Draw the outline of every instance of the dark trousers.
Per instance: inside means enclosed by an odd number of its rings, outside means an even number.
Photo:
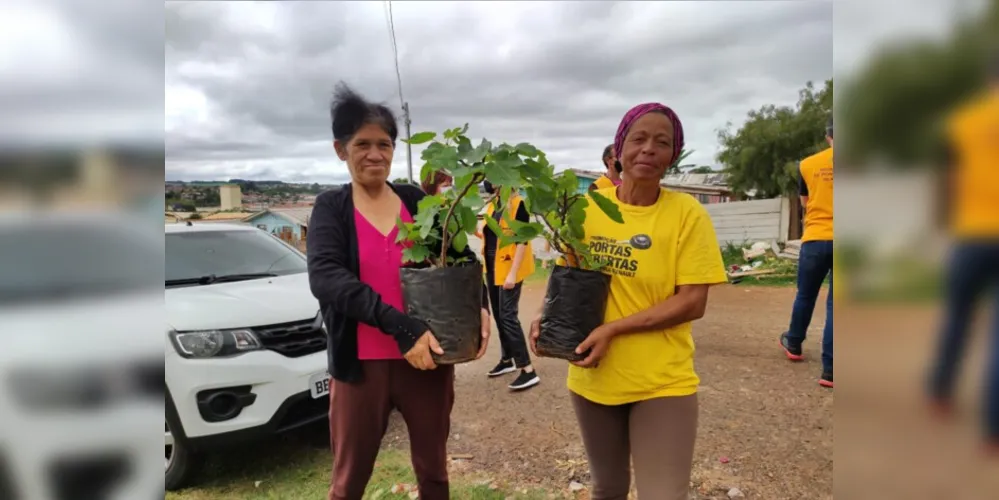
[[[490,301],[494,317],[498,326],[501,349],[501,359],[505,360],[512,359],[517,367],[521,368],[531,364],[525,337],[519,318],[519,304],[522,287],[522,283],[517,283],[513,289],[507,290],[500,286],[495,286],[492,276],[488,276]]]
[[[930,375],[930,391],[933,396],[942,399],[951,399],[958,372],[966,347],[969,329],[978,303],[991,289],[994,294],[991,300],[994,317],[990,337],[985,386],[985,414],[986,432],[989,438],[999,440],[999,286],[999,241],[958,243],[950,257],[946,287],[946,312],[940,335],[936,357]]]
[[[826,300],[826,319],[823,332],[822,349],[823,371],[831,373],[833,369],[833,280],[831,273],[833,266],[833,241],[809,241],[802,244],[799,255],[797,281],[797,294],[793,305],[791,319],[787,336],[789,341],[799,345],[804,342],[813,314],[819,292],[825,278],[829,276],[829,288]]]
[[[347,383],[334,380],[331,386],[330,403],[330,418],[331,442],[334,460],[329,500],[361,500],[372,473],[391,410],[397,408],[405,420],[409,433],[412,463],[418,484],[420,498],[426,500],[449,500],[449,488],[446,447],[450,429],[450,418],[454,397],[454,366],[440,366],[434,370],[422,371],[413,368],[404,360],[363,361],[363,380],[358,383]]]
[[[598,404],[573,393],[571,398],[588,458],[593,485],[590,498],[594,500],[627,500],[631,482],[631,467],[633,462],[638,497],[643,500],[687,500],[689,491],[698,420],[698,395],[657,398],[630,404],[611,406]]]

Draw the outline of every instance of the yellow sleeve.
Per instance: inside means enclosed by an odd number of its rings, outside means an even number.
[[[699,202],[691,198],[693,202],[683,222],[679,238],[679,247],[677,263],[677,285],[713,284],[724,283],[728,281],[724,266],[719,243],[708,212]]]

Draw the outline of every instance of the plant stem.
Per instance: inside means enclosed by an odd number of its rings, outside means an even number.
[[[450,219],[455,209],[459,204],[461,200],[468,192],[473,185],[477,185],[485,176],[481,174],[475,174],[472,179],[459,194],[449,208],[444,219],[442,229],[442,245],[440,261],[440,267],[446,267],[446,256],[450,243],[449,230],[448,228]]]

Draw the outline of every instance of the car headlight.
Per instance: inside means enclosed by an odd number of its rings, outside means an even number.
[[[186,358],[197,359],[220,357],[229,357],[241,354],[245,352],[254,351],[263,349],[262,343],[254,333],[247,329],[237,329],[235,330],[212,330],[188,332],[171,332],[173,344],[179,355]]]

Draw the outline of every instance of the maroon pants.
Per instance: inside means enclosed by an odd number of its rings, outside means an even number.
[[[398,409],[407,425],[411,447],[411,457],[421,500],[449,500],[446,445],[450,430],[450,418],[454,397],[454,366],[440,366],[434,370],[422,371],[412,368],[405,360],[374,360],[362,362],[363,380],[358,383],[346,383],[334,380],[331,385],[330,404],[330,418],[331,442],[334,460],[329,500],[361,500],[372,473],[391,410]]]

